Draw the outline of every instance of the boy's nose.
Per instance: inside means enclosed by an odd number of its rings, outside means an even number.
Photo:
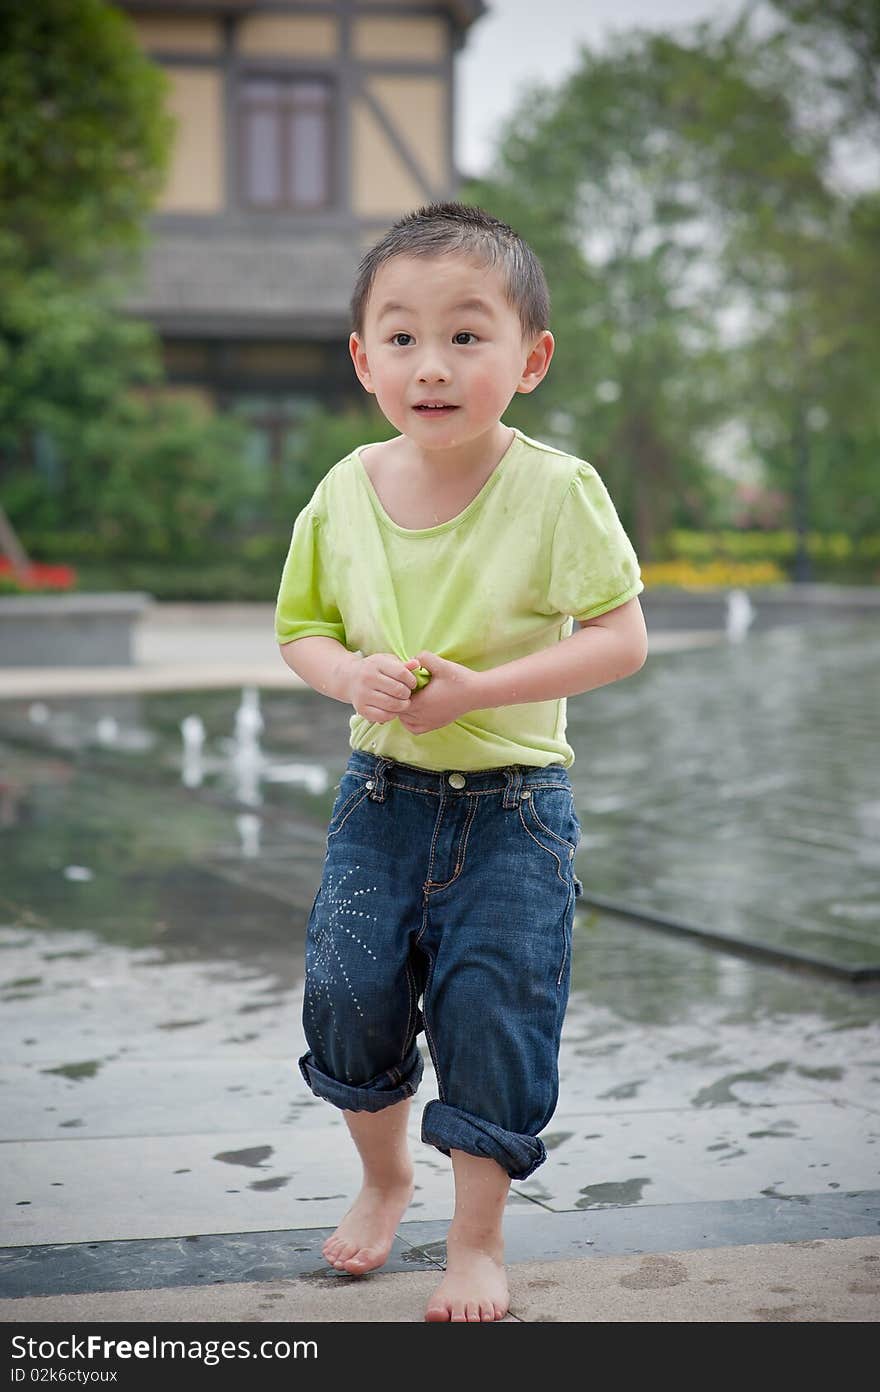
[[[420,366],[417,379],[421,382],[427,382],[448,381],[449,373],[446,363],[433,359],[424,361]]]

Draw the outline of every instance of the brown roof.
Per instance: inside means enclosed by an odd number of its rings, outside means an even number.
[[[258,0],[114,0],[119,8],[131,11],[166,11],[178,13],[236,14],[250,10],[279,12],[286,8],[293,11],[300,7],[295,3],[284,5],[283,0],[275,0],[270,6]],[[446,8],[461,30],[468,28],[473,22],[487,12],[488,6],[484,0],[434,0],[432,8]]]
[[[125,305],[129,312],[147,318],[164,332],[254,335],[304,333],[311,337],[333,337],[348,329],[348,305],[360,252],[353,234],[325,230],[297,232],[296,236],[260,236],[253,233],[210,235],[162,231],[147,249],[140,281]]]

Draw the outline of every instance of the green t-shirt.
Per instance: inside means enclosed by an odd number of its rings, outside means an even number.
[[[602,481],[592,465],[514,430],[515,438],[479,493],[461,513],[440,525],[412,530],[399,526],[386,514],[361,460],[360,447],[331,467],[296,520],[277,598],[275,629],[279,645],[309,635],[325,635],[364,655],[387,651],[407,660],[425,649],[475,670],[486,670],[550,647],[572,633],[572,617],[586,620],[618,607],[644,590],[638,560]],[[472,711],[446,727],[415,737],[397,719],[375,725],[355,712],[350,719],[350,746],[431,770],[475,770],[512,764],[572,766],[575,754],[566,740],[566,700],[562,698]],[[420,685],[430,678],[420,670]]]

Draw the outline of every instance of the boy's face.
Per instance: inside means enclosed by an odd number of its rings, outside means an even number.
[[[364,317],[363,335],[351,334],[350,349],[359,380],[376,398],[382,412],[397,429],[425,450],[448,448],[478,439],[496,426],[515,392],[532,392],[545,375],[553,349],[553,336],[545,329],[533,344],[524,341],[519,317],[506,298],[499,271],[459,255],[451,254],[435,257],[397,256],[384,263],[376,274]],[[421,404],[428,402],[444,403],[442,410]]]

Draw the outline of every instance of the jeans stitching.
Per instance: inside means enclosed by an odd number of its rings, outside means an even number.
[[[564,844],[567,848],[572,849],[572,843],[566,838],[561,836],[553,831],[544,824],[532,801],[531,812],[533,817],[539,828],[552,838]]]
[[[428,886],[432,884],[432,873],[437,840],[443,816],[444,806],[444,799],[441,793],[441,801],[436,817],[429,855],[428,874],[423,886],[423,891],[427,898]],[[421,939],[427,923],[427,914],[425,914],[424,922],[417,941]]]
[[[477,805],[476,801],[472,799],[459,847],[458,857],[453,875],[448,881],[440,883],[430,880],[426,882],[425,889],[426,893],[432,893],[440,889],[445,889],[459,877],[464,867],[466,857],[468,836],[475,817]]]
[[[339,811],[328,828],[328,842],[330,837],[337,835],[352,812],[369,796],[369,792],[365,788],[355,790],[347,801]]]
[[[433,1063],[438,1087],[439,1100],[446,1104],[446,1091],[439,1064],[438,1054],[435,1041],[432,1034],[428,1017],[430,1006],[430,994],[435,965],[435,958],[429,951],[423,949],[429,961],[429,969],[423,995],[424,1003],[423,1017],[426,1037]]]
[[[414,1022],[414,1014],[418,994],[410,962],[406,962],[406,974],[409,985],[409,1010],[403,1049],[404,1060],[408,1054],[415,1037],[411,1041],[410,1036],[411,1028]]]
[[[404,783],[386,768],[384,775],[384,781],[392,786],[434,797],[443,797],[446,793],[445,789],[430,788]],[[570,784],[558,779],[540,782],[529,782],[528,775],[524,774],[523,780],[528,788],[536,790],[553,789],[567,786],[570,792]],[[479,789],[468,789],[468,795],[477,797],[505,791],[507,783]],[[372,775],[362,770],[347,767],[346,771],[364,780]],[[444,770],[417,770],[435,776],[442,776]],[[475,776],[480,775],[485,770],[464,770],[465,776],[469,772]],[[409,768],[414,766],[403,765],[398,761],[399,766]]]
[[[558,991],[564,972],[569,949],[568,944],[567,924],[569,912],[571,907],[574,890],[571,882],[569,885],[569,893],[562,921],[563,945],[563,953],[556,984]]]
[[[448,796],[445,789],[441,790],[426,788],[415,785],[405,784],[385,775],[385,782],[390,786],[417,793],[435,797],[441,797]],[[494,795],[505,790],[503,785],[494,785],[488,788],[476,789],[468,789],[465,795],[471,797]],[[537,791],[551,789],[556,789],[562,786],[558,781],[539,783],[527,783],[526,785],[529,789]]]
[[[520,822],[526,832],[536,845],[540,847],[544,853],[552,856],[557,861],[557,875],[563,883],[567,883],[566,877],[562,873],[562,862],[558,853],[551,848],[544,845],[533,833],[526,824],[523,814],[523,805],[521,802],[518,808]]]

